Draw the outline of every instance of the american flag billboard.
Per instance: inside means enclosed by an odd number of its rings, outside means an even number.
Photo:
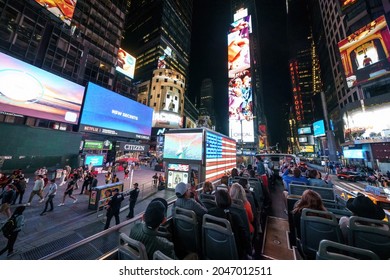
[[[205,181],[214,181],[220,179],[228,171],[230,172],[232,168],[236,167],[236,140],[229,138],[216,134],[206,131],[205,138],[205,152],[206,170]]]

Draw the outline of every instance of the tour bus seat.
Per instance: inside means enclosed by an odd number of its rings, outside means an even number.
[[[200,199],[206,199],[215,200],[215,195],[211,194],[208,194],[200,193]]]
[[[326,211],[322,211],[305,208],[302,211],[300,224],[301,228],[301,238],[299,241],[301,250],[307,259],[315,259],[319,246],[320,241],[324,239],[337,242],[342,243],[344,242],[342,234],[336,217],[333,213]]]
[[[200,200],[205,207],[209,210],[213,208],[217,207],[217,205],[215,199],[211,200],[213,199],[201,198]]]
[[[153,260],[171,260],[173,259],[169,257],[160,251],[158,250],[154,252],[153,256]]]
[[[250,231],[248,217],[245,210],[242,200],[236,199],[232,199],[232,203],[230,209],[232,213],[236,213],[239,216],[243,223],[246,231],[249,234],[246,236],[250,236]]]
[[[363,260],[379,260],[379,257],[373,252],[369,250],[364,249],[351,246],[328,240],[322,240],[319,245],[319,248],[316,254],[316,260],[354,260],[358,259]]]
[[[234,235],[230,224],[228,220],[226,219],[215,217],[206,213],[203,217],[202,228],[202,232],[203,250],[204,258],[208,259],[217,260],[238,260],[238,255]]]
[[[333,188],[304,185],[299,185],[295,183],[291,182],[289,185],[290,194],[295,195],[302,195],[305,190],[309,189],[315,191],[320,194],[321,197],[323,201],[330,201],[334,202],[335,201],[335,197],[334,193]]]
[[[352,246],[361,248],[373,251],[374,253],[378,255],[380,259],[390,259],[390,225],[388,222],[372,219],[364,218],[356,216],[351,216],[349,221],[348,230],[348,244]]]
[[[118,259],[121,260],[148,260],[146,249],[143,243],[139,241],[133,239],[124,233],[121,233],[119,238]]]
[[[175,250],[181,258],[183,256],[191,252],[200,254],[201,252],[200,230],[196,214],[194,211],[178,207],[175,207],[173,216],[174,234],[174,240]],[[181,252],[183,254],[181,257]]]

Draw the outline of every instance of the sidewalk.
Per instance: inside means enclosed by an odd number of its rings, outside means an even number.
[[[57,194],[54,200],[54,212],[48,212],[43,216],[39,216],[44,208],[44,203],[38,203],[39,197],[35,196],[32,201],[31,206],[26,206],[24,213],[26,221],[24,229],[19,234],[14,247],[16,254],[7,259],[7,252],[0,256],[0,260],[11,259],[38,259],[44,255],[64,247],[67,243],[71,244],[86,237],[75,233],[75,230],[83,228],[91,235],[104,229],[103,217],[106,215],[100,211],[101,217],[98,217],[97,211],[88,209],[89,195],[79,195],[82,183],[79,181],[79,188],[72,193],[78,198],[75,204],[72,199],[67,197],[65,201],[65,205],[60,207],[58,205],[62,201],[65,185],[58,188]],[[168,199],[174,196],[173,192],[169,190],[158,191],[157,193],[152,194],[152,176],[157,172],[147,167],[142,167],[142,170],[135,170],[132,178],[124,181],[124,191],[130,190],[130,182],[134,183],[137,182],[141,190],[135,210],[136,215],[143,212],[150,200],[156,197],[162,197]],[[23,199],[23,203],[27,202],[33,186],[33,177],[25,175],[30,179]],[[0,236],[0,248],[5,248],[7,240],[2,236]],[[99,186],[104,184],[104,174],[97,175]],[[120,215],[120,220],[124,221],[128,212],[126,208]],[[123,172],[117,172],[118,177],[122,182],[124,177]],[[128,206],[128,198],[122,202],[122,208]],[[0,221],[3,222],[6,220],[5,216],[1,216]],[[115,224],[114,217],[111,222],[111,226]],[[14,204],[12,211],[18,206]]]

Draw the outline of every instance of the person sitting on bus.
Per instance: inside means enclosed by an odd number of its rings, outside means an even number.
[[[307,178],[302,176],[301,177],[301,172],[299,168],[293,168],[292,170],[290,166],[283,174],[282,177],[283,183],[284,181],[286,191],[290,194],[289,185],[289,184],[293,182],[294,184],[297,183],[303,184],[305,185],[309,183]],[[288,173],[290,173],[291,170],[293,176],[292,176]]]
[[[181,182],[175,187],[175,191],[177,198],[173,206],[172,212],[174,212],[174,207],[178,207],[194,211],[196,214],[199,222],[200,221],[201,222],[204,214],[208,212],[207,208],[204,206],[200,200],[196,200],[198,196],[193,196],[196,198],[191,198],[191,185],[183,182]]]
[[[316,192],[312,190],[305,190],[302,195],[300,200],[296,202],[292,211],[293,217],[293,222],[295,229],[297,239],[301,237],[300,223],[302,211],[305,208],[313,209],[314,210],[327,211],[327,210],[323,204],[321,196]]]
[[[232,200],[230,195],[227,191],[223,190],[217,190],[215,194],[217,207],[210,209],[209,214],[217,217],[227,219],[230,223],[235,239],[237,251],[240,259],[248,259],[252,252],[249,232],[246,231],[244,224],[241,219],[238,215],[230,211]]]
[[[328,187],[332,188],[333,186],[334,185],[330,182],[327,182],[321,179],[321,173],[318,171],[314,169],[312,169],[308,171],[308,178],[309,176],[308,182],[309,182],[308,184],[312,186],[324,187]]]
[[[386,216],[384,211],[381,207],[377,205],[368,197],[360,193],[356,197],[348,199],[346,206],[353,214],[353,216],[358,216],[364,218],[379,220],[383,220]],[[339,223],[340,228],[345,240],[347,240],[348,234],[349,217],[344,216],[340,218]]]

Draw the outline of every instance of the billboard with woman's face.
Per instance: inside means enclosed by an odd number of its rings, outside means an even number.
[[[362,83],[374,80],[390,74],[390,33],[384,16],[381,16],[352,34],[338,43],[342,64],[344,69],[348,87],[352,87]]]

